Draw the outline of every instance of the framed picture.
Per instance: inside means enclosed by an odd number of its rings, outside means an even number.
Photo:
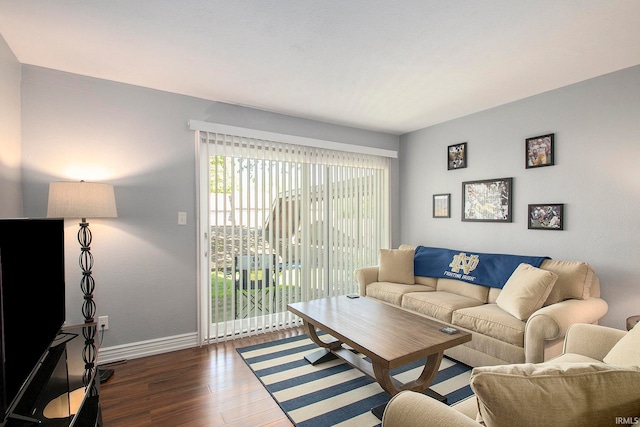
[[[433,194],[433,218],[450,218],[450,193],[445,194]]]
[[[564,204],[528,204],[528,229],[551,230],[563,230],[564,222]]]
[[[525,162],[526,168],[534,168],[554,165],[554,134],[549,134],[525,139],[525,153],[526,157]]]
[[[459,169],[467,167],[467,143],[466,142],[458,144],[449,145],[447,150],[448,158],[448,170]]]
[[[506,222],[512,222],[512,186],[513,178],[500,178],[487,180],[462,182],[462,221]]]

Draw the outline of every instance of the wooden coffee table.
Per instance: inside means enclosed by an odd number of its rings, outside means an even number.
[[[411,390],[421,392],[427,390],[436,375],[442,359],[444,350],[471,340],[471,333],[461,331],[452,335],[441,332],[440,328],[447,325],[409,312],[399,308],[365,297],[351,299],[346,296],[339,296],[289,304],[287,309],[303,319],[305,331],[314,342],[323,348],[318,352],[304,357],[311,363],[315,364],[338,356],[376,381],[392,396],[404,390]],[[390,375],[389,370],[426,357],[425,366],[417,379],[403,384]],[[318,337],[317,328],[332,336],[333,340],[323,341]],[[347,348],[343,344],[369,357],[371,364]],[[437,398],[438,394],[429,389],[429,394]]]

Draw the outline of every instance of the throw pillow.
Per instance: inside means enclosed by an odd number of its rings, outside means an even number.
[[[638,323],[619,341],[614,346],[602,360],[606,363],[616,365],[627,365],[640,367],[640,328]]]
[[[528,319],[535,311],[542,307],[558,277],[556,273],[540,269],[532,266],[528,264],[522,263],[514,271],[502,289],[496,300],[496,304],[502,309],[517,318],[524,321]]]
[[[554,287],[548,297],[544,305],[551,305],[567,299],[586,299],[590,297],[590,290],[595,277],[593,268],[588,264],[584,262],[574,261],[563,261],[546,259],[540,266],[541,269],[551,271],[558,274],[558,279]]]
[[[408,249],[379,249],[379,262],[378,281],[383,282],[390,282],[406,284],[414,284],[414,257],[415,251]]]
[[[477,420],[489,427],[516,426],[605,426],[614,425],[617,417],[633,418],[640,415],[640,392],[637,386],[640,382],[640,368],[611,366],[601,363],[568,363],[562,364],[543,363],[539,364],[524,364],[504,365],[474,368],[471,375],[470,384],[476,395],[479,410]]]

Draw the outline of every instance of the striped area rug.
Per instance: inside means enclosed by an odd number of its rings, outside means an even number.
[[[289,338],[237,349],[239,353],[258,378],[295,425],[299,427],[341,426],[345,427],[380,426],[380,420],[371,413],[371,409],[388,401],[391,397],[374,381],[342,360],[338,359],[312,366],[303,358],[307,354],[319,349],[305,334]],[[452,404],[471,395],[472,391],[469,386],[470,367],[445,357],[442,361],[439,371],[431,387],[435,391],[447,397],[447,403]],[[400,381],[406,382],[418,377],[424,365],[423,360],[392,371],[392,375]]]

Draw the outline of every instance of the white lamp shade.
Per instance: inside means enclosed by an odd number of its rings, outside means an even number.
[[[83,181],[79,182],[51,182],[49,188],[48,208],[47,217],[54,218],[113,218],[117,217],[117,213],[113,186],[110,184],[86,182]]]

